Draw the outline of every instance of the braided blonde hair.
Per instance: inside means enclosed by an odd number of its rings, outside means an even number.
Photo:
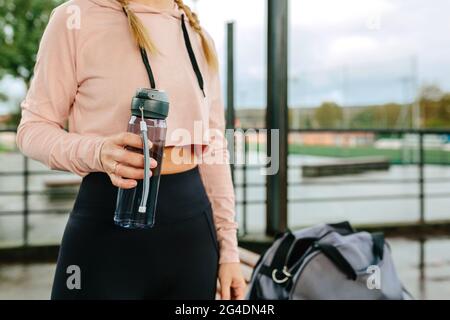
[[[216,70],[218,69],[218,60],[212,45],[208,40],[200,24],[197,14],[192,11],[188,6],[184,4],[182,0],[174,0],[179,9],[183,11],[188,19],[190,25],[200,37],[203,50],[206,59],[209,66]],[[133,35],[137,43],[140,47],[145,48],[152,54],[157,54],[158,50],[150,38],[144,26],[135,13],[128,9],[129,0],[116,0],[122,7],[125,12],[127,13],[129,25]]]
[[[128,6],[130,1],[128,0],[116,0],[122,7],[126,13],[128,18],[129,26],[135,39],[137,43],[140,47],[145,48],[151,53],[157,53],[158,51],[156,47],[151,40],[147,33],[145,28],[142,23],[136,15],[135,13],[129,10]]]

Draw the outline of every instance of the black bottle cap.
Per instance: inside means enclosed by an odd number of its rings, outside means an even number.
[[[160,91],[155,89],[142,88],[137,90],[135,97],[133,97],[131,105],[131,112],[133,116],[141,117],[141,112],[140,108],[143,107],[144,115],[145,118],[156,119],[161,119],[163,120],[167,118],[169,110],[169,100],[167,95],[164,91]]]

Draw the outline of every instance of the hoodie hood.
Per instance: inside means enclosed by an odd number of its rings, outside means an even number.
[[[131,0],[128,6],[130,10],[136,13],[146,13],[163,14],[167,14],[180,19],[183,13],[174,2],[172,8],[168,9],[158,9],[145,4],[140,3],[132,1]],[[122,11],[122,7],[118,1],[112,0],[88,0],[99,6],[109,8],[120,11]]]

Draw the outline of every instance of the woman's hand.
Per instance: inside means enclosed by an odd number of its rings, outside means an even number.
[[[239,263],[224,263],[219,265],[220,295],[222,300],[243,300],[245,296],[246,284],[245,280],[242,274],[241,267]]]
[[[131,189],[137,185],[137,180],[140,180],[144,178],[144,156],[142,154],[125,149],[126,146],[142,149],[143,145],[141,137],[133,133],[125,132],[107,138],[103,144],[100,153],[100,159],[103,169],[109,176],[113,184],[118,187],[124,189]],[[154,168],[157,166],[157,162],[153,159],[151,159],[150,168]],[[150,149],[153,143],[149,142],[149,147]]]

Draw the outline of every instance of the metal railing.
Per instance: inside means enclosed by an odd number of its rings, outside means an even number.
[[[0,210],[0,217],[5,216],[14,216],[21,215],[22,219],[22,246],[27,247],[29,244],[29,239],[30,229],[29,218],[31,214],[66,214],[72,209],[68,208],[52,208],[34,209],[30,208],[30,196],[41,195],[46,195],[47,191],[40,191],[30,190],[30,176],[47,175],[57,174],[59,172],[48,170],[30,170],[30,162],[27,156],[23,156],[23,163],[22,170],[18,171],[7,171],[5,167],[1,166],[0,171],[0,178],[10,176],[22,177],[22,190],[18,191],[0,190],[0,203],[5,196],[21,196],[22,200],[22,210]],[[5,133],[16,133],[16,129],[0,129],[0,134]],[[67,195],[66,191],[58,193],[63,196]]]
[[[317,186],[319,185],[380,184],[413,184],[417,185],[417,193],[391,194],[376,194],[356,197],[352,196],[322,197],[288,199],[288,203],[339,202],[372,201],[373,202],[391,200],[416,199],[419,210],[418,224],[423,226],[426,222],[426,198],[450,198],[450,192],[443,192],[428,194],[425,193],[425,183],[446,183],[450,182],[450,178],[441,177],[431,178],[425,178],[425,164],[435,164],[450,165],[450,149],[447,151],[441,151],[443,155],[436,159],[426,159],[426,147],[424,144],[425,136],[430,135],[450,135],[450,130],[432,129],[426,129],[422,130],[414,129],[290,129],[288,134],[307,134],[311,133],[322,134],[332,133],[336,135],[354,133],[366,133],[377,135],[401,137],[405,135],[413,135],[417,136],[417,145],[416,150],[417,154],[416,161],[408,161],[399,164],[410,164],[417,166],[417,178],[383,179],[346,179],[342,181],[317,181],[287,182],[288,187],[313,185]],[[246,235],[248,232],[248,205],[262,204],[266,204],[268,201],[252,200],[248,200],[248,189],[254,187],[263,187],[266,185],[259,183],[247,183],[249,170],[259,170],[263,166],[245,165],[235,165],[232,167],[234,171],[241,170],[242,174],[242,183],[235,183],[235,187],[243,189],[242,196],[242,200],[237,201],[237,205],[242,207],[242,224],[241,235]],[[249,151],[249,140],[246,136],[244,151],[246,159]],[[302,165],[288,165],[288,169],[300,169]],[[344,153],[342,154],[335,154],[336,157],[343,156],[350,156]],[[245,132],[248,129],[240,129]]]
[[[401,136],[407,134],[417,135],[418,140],[417,149],[418,156],[415,164],[417,168],[417,178],[385,179],[349,179],[342,181],[305,181],[288,183],[288,187],[299,186],[305,186],[309,184],[320,185],[370,184],[378,183],[399,184],[416,184],[419,192],[391,195],[383,195],[377,194],[360,197],[321,197],[288,199],[288,203],[329,202],[382,201],[389,199],[417,199],[420,214],[417,222],[423,225],[426,221],[425,203],[427,198],[450,198],[450,192],[444,192],[429,194],[425,194],[425,186],[426,182],[441,183],[450,182],[450,178],[440,177],[426,179],[424,167],[427,162],[426,155],[426,147],[424,143],[424,135],[450,135],[450,130],[408,130],[368,129],[355,130],[337,129],[293,129],[288,133],[306,134],[311,133],[332,133],[337,135],[355,132],[362,133],[372,133],[378,135],[388,135]],[[5,196],[22,196],[22,210],[8,210],[0,211],[0,216],[22,215],[22,245],[26,248],[29,244],[29,236],[30,228],[29,217],[33,214],[68,214],[72,208],[52,208],[34,209],[30,207],[30,196],[47,194],[47,191],[36,191],[30,190],[30,177],[37,175],[47,175],[58,172],[47,170],[31,170],[28,158],[24,156],[23,163],[23,169],[18,171],[7,171],[4,167],[0,169],[0,177],[12,176],[23,177],[22,191],[12,191],[6,190],[0,191],[0,203]],[[248,179],[250,170],[259,170],[262,166],[245,163],[241,165],[233,165],[233,177],[239,169],[242,174],[242,182],[235,182],[235,188],[242,188],[242,200],[236,202],[237,206],[242,206],[242,222],[241,235],[248,234],[248,206],[256,204],[266,204],[264,200],[250,200],[248,196],[248,189],[254,187],[265,187],[265,183],[249,182]],[[246,160],[251,150],[252,144],[248,136],[245,136],[243,152]],[[443,164],[450,164],[450,150],[445,155]],[[289,169],[299,169],[300,165],[289,165]],[[14,129],[3,129],[0,133],[16,131]],[[67,195],[63,190],[59,195]]]

